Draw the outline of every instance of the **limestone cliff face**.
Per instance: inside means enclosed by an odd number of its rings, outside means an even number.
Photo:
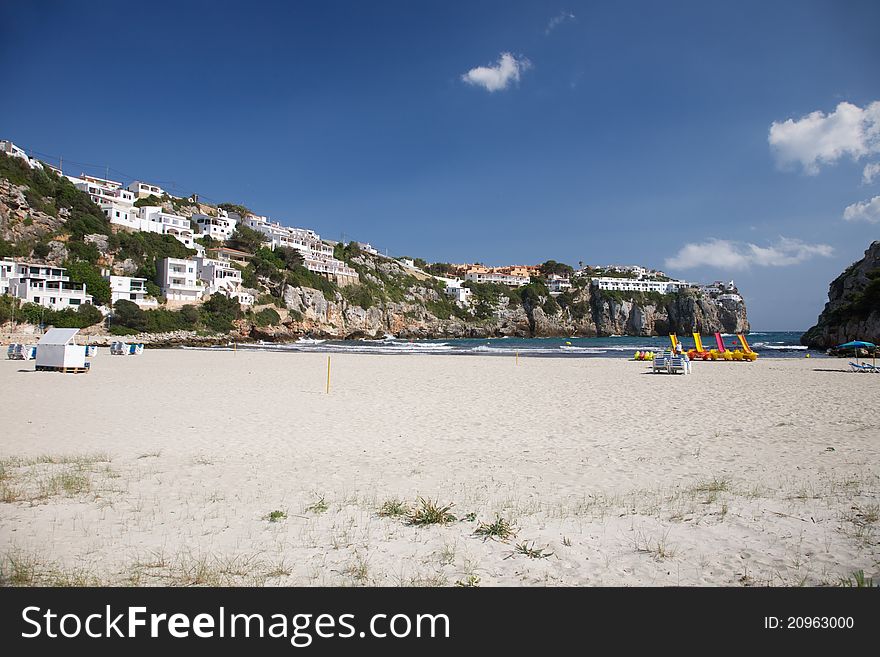
[[[528,303],[512,306],[502,297],[492,318],[483,320],[441,319],[428,310],[442,295],[431,287],[410,287],[403,301],[380,304],[366,309],[348,302],[338,293],[329,299],[321,291],[309,288],[286,286],[283,298],[293,317],[282,326],[257,330],[253,337],[282,340],[305,334],[327,338],[379,338],[388,333],[404,338],[453,338],[505,336],[525,337],[634,335],[639,336],[662,335],[671,332],[683,334],[698,331],[707,334],[715,332],[749,332],[745,303],[731,300],[719,301],[696,296],[689,292],[673,296],[671,301],[641,302],[626,300],[584,287],[573,293],[573,304],[549,314],[542,305]]]
[[[0,178],[0,239],[13,243],[28,242],[56,233],[65,223],[67,216],[67,211],[64,207],[54,216],[32,207],[27,197],[29,190],[26,185],[17,185],[8,180]]]
[[[880,241],[874,241],[867,249],[862,259],[854,263],[832,282],[829,287],[828,300],[815,326],[811,327],[801,338],[801,343],[812,348],[825,349],[853,340],[863,340],[876,343],[880,342]]]

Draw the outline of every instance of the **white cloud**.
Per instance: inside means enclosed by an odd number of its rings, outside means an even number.
[[[505,89],[513,83],[519,82],[522,72],[532,67],[529,60],[523,57],[517,58],[510,53],[506,52],[500,55],[496,65],[492,66],[482,66],[473,68],[461,76],[462,81],[472,85],[483,87],[489,92],[493,92]]]
[[[865,166],[863,173],[863,184],[869,184],[873,183],[875,179],[880,179],[880,163],[870,163]]]
[[[876,196],[869,200],[855,203],[845,208],[843,215],[843,219],[847,221],[865,221],[871,223],[880,223],[880,196]]]
[[[665,268],[682,270],[705,266],[728,270],[743,270],[751,266],[778,267],[798,264],[816,256],[829,257],[833,252],[832,246],[822,244],[811,245],[797,239],[780,237],[776,243],[763,247],[751,243],[717,239],[712,239],[703,243],[690,243],[681,248],[675,256],[666,259]]]
[[[545,29],[544,34],[548,35],[556,28],[563,23],[570,20],[575,20],[576,18],[574,14],[568,11],[564,11],[551,18]]]
[[[817,110],[797,120],[788,119],[783,122],[773,122],[769,131],[768,142],[775,153],[780,166],[788,166],[799,163],[807,174],[814,175],[818,172],[821,164],[833,164],[846,155],[856,160],[872,153],[880,152],[880,101],[874,101],[864,108],[842,101],[830,115]]]

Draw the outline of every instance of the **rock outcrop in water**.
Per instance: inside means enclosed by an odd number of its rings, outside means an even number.
[[[827,303],[818,318],[817,324],[804,333],[801,339],[801,344],[818,349],[826,349],[853,340],[863,340],[876,343],[880,342],[880,241],[874,241],[865,252],[864,257],[850,266],[830,284]]]

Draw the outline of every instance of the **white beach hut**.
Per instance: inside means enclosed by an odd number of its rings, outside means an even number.
[[[75,337],[79,330],[74,328],[54,328],[49,330],[42,336],[37,345],[36,364],[36,370],[86,371],[90,364],[86,362],[87,349],[86,345],[77,345],[74,341]]]

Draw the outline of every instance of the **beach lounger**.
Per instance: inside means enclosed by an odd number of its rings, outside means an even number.
[[[7,351],[7,359],[14,360],[31,360],[35,359],[36,353],[36,347],[32,345],[26,345],[18,343],[9,344]]]
[[[880,373],[880,368],[866,363],[864,364],[860,364],[852,362],[849,362],[850,367],[852,372],[857,372]]]
[[[684,374],[686,375],[691,373],[691,365],[690,361],[686,355],[682,355],[680,356],[676,356],[671,359],[669,363],[669,372],[673,374],[678,373]]]
[[[111,355],[128,355],[128,346],[125,342],[112,342],[110,351]]]
[[[144,344],[132,344],[128,346],[128,355],[139,355],[143,352],[144,348]]]
[[[652,372],[655,373],[661,372],[668,373],[669,370],[668,365],[668,360],[664,354],[659,354],[654,357],[652,364]]]
[[[670,373],[670,366],[671,362],[675,356],[671,350],[669,350],[656,354],[652,362],[652,372],[656,373],[660,372],[665,373]]]

